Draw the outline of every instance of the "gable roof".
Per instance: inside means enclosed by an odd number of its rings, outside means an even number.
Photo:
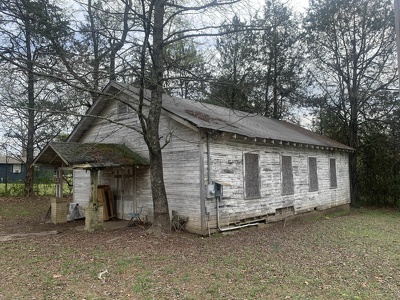
[[[173,97],[164,94],[162,104],[163,112],[171,115],[200,129],[224,132],[240,135],[251,138],[281,142],[285,142],[332,148],[350,151],[355,151],[350,147],[326,137],[310,131],[299,126],[285,121],[268,118],[260,115],[249,113],[211,104],[190,100]],[[67,141],[78,141],[83,134],[91,125],[94,120],[93,116],[100,113],[111,101],[113,97],[108,97],[100,96],[88,111],[86,116],[82,118],[69,137]],[[134,99],[139,99],[139,89],[127,84],[114,82],[110,82],[104,90],[104,93],[115,95],[117,98],[119,93],[123,93]],[[145,91],[145,100],[150,99],[150,91]]]
[[[84,168],[84,169],[120,166],[149,165],[148,161],[124,145],[118,144],[87,143],[59,142],[51,142],[46,146],[36,158],[33,163],[34,164],[50,165],[59,167],[63,166],[65,167]]]

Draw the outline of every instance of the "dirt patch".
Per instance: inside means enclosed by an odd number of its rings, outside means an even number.
[[[34,236],[38,237],[56,234],[60,233],[59,232],[54,230],[52,231],[48,231],[33,233],[22,233],[16,234],[0,235],[0,242],[1,242],[24,239],[25,238]]]

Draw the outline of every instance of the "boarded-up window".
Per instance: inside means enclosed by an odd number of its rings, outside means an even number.
[[[281,165],[282,171],[282,195],[289,195],[294,194],[294,185],[293,176],[292,161],[292,157],[290,156],[282,156],[282,167]]]
[[[259,155],[252,153],[244,153],[244,173],[245,197],[246,199],[259,198],[261,197],[260,188],[259,162]]]
[[[310,157],[308,158],[309,174],[309,191],[318,191],[318,183],[317,164],[317,158],[315,157]]]
[[[337,182],[336,165],[336,159],[332,158],[330,160],[330,187],[333,188],[337,188]]]

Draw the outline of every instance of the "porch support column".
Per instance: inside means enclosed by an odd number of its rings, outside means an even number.
[[[62,198],[63,196],[63,184],[62,175],[63,171],[62,168],[57,168],[56,173],[56,197],[58,198]]]
[[[92,205],[97,205],[98,203],[98,169],[91,169],[90,172],[91,176],[92,188],[92,197],[91,202],[94,204]]]
[[[90,169],[91,178],[92,186],[92,196],[90,200],[89,205],[85,210],[85,230],[90,231],[100,230],[104,229],[103,224],[103,206],[99,205],[98,198],[98,169]]]

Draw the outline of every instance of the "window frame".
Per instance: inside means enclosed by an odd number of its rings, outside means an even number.
[[[12,164],[12,173],[15,174],[21,174],[22,172],[22,165],[20,164]]]
[[[249,199],[257,199],[261,198],[261,186],[260,163],[260,154],[252,152],[244,152],[243,155],[243,173],[244,195],[244,199],[248,200]],[[249,168],[254,168],[255,164],[257,164],[257,172],[249,172]]]

